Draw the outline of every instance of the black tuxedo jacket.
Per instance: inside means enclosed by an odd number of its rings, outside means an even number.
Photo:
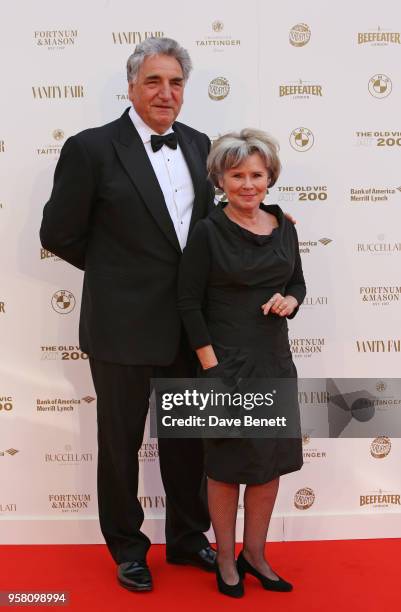
[[[96,359],[120,364],[167,365],[173,361],[180,340],[181,326],[176,303],[176,282],[181,250],[158,182],[142,142],[128,114],[128,108],[121,118],[102,127],[86,130],[68,139],[63,147],[55,172],[54,185],[49,202],[45,205],[40,233],[42,246],[85,272],[80,319],[80,343],[82,350]],[[206,158],[211,144],[207,136],[181,123],[172,125],[192,177],[195,195],[189,234],[198,220],[206,216],[212,207],[214,191],[206,176]]]

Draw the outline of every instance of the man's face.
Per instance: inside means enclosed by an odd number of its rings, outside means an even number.
[[[129,97],[136,111],[146,124],[156,132],[162,134],[172,125],[179,113],[183,102],[184,80],[182,69],[178,61],[173,57],[161,54],[146,58],[140,68],[135,82],[130,82],[128,91]]]

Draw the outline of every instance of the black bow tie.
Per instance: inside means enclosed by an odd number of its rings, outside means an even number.
[[[170,149],[177,149],[177,138],[176,133],[172,132],[166,135],[151,135],[151,146],[153,151],[156,152],[161,149],[163,145],[167,145]]]

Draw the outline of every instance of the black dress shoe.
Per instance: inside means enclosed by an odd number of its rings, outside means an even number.
[[[216,574],[217,584],[219,592],[225,595],[235,598],[240,598],[244,595],[244,591],[243,582],[241,575],[240,575],[238,583],[234,585],[230,585],[224,582],[223,578],[222,578],[218,564],[216,563]]]
[[[138,561],[126,562],[119,564],[117,573],[118,581],[123,587],[131,591],[148,591],[152,590],[152,577],[149,569],[145,561],[141,560],[136,560]]]
[[[280,592],[290,592],[293,588],[292,584],[279,577],[278,576],[278,580],[274,580],[270,579],[262,574],[251,565],[245,558],[242,550],[239,555],[237,560],[237,564],[238,572],[241,578],[243,578],[247,572],[257,578],[265,589],[268,590]]]
[[[212,547],[208,546],[195,553],[189,553],[181,551],[173,551],[169,550],[167,553],[166,559],[168,563],[180,565],[192,565],[198,567],[207,571],[214,572],[216,567],[216,552]]]

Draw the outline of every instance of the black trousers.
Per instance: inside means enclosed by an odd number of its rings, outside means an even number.
[[[137,498],[139,465],[138,452],[142,443],[150,395],[150,378],[155,377],[194,377],[193,357],[185,347],[181,347],[174,363],[166,367],[152,366],[132,366],[103,362],[90,358],[90,365],[97,396],[98,434],[98,501],[100,526],[107,545],[116,563],[144,559],[150,546],[150,539],[140,530],[144,517],[143,509]],[[204,533],[210,526],[206,496],[206,480],[204,474],[203,447],[201,439],[159,439],[159,454],[161,475],[166,494],[166,535],[167,551],[196,552],[208,544]]]

